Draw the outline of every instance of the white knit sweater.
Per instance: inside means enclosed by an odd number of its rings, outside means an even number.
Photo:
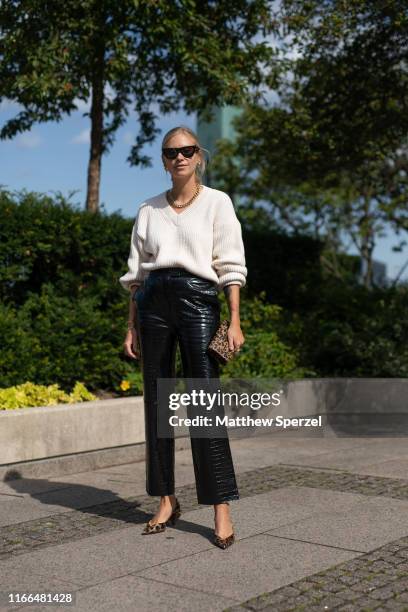
[[[164,267],[183,267],[192,273],[214,281],[219,292],[228,284],[237,284],[241,287],[245,286],[247,273],[241,227],[231,199],[227,194],[219,190],[203,185],[201,192],[193,202],[179,214],[167,203],[166,191],[146,200],[139,208],[132,231],[127,273],[118,279],[125,290],[130,291],[132,285],[139,283],[146,279],[151,270]]]

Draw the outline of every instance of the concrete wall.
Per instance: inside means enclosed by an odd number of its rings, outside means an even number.
[[[139,396],[107,400],[100,400],[44,407],[27,408],[0,412],[0,465],[108,448],[144,442],[145,437],[143,407],[143,398]]]

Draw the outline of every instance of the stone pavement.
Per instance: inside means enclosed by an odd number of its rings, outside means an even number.
[[[241,499],[230,503],[237,540],[232,547],[224,551],[212,546],[213,507],[197,505],[190,449],[176,452],[176,493],[181,503],[182,515],[176,526],[153,536],[141,536],[142,525],[149,519],[158,501],[145,494],[145,462],[117,466],[57,478],[12,480],[0,483],[0,610],[67,610],[84,611],[185,610],[222,611],[267,610],[276,612],[320,610],[353,611],[408,610],[408,452],[405,438],[297,438],[274,434],[231,441]],[[7,603],[8,593],[72,594],[72,605]]]

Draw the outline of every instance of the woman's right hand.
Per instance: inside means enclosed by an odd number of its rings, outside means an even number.
[[[125,355],[134,359],[140,359],[140,352],[138,338],[136,329],[129,329],[126,334],[124,345],[123,344]]]

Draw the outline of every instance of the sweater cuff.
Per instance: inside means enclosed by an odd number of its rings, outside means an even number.
[[[223,275],[219,278],[219,287],[221,290],[227,285],[232,283],[239,284],[242,289],[246,284],[246,278],[244,274],[239,272],[230,272]]]
[[[119,281],[124,290],[131,292],[132,290],[132,285],[138,285],[142,284],[144,279],[139,278],[135,278],[135,277],[128,274],[125,274],[125,275],[119,278]]]

